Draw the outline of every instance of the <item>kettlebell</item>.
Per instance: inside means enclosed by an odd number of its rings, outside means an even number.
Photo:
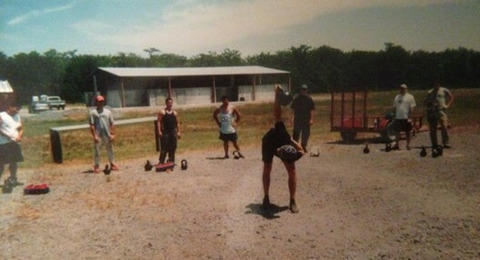
[[[182,161],[181,159],[181,170],[185,170],[189,167],[188,166],[187,160],[183,159]]]
[[[240,160],[240,156],[238,152],[238,151],[234,151],[233,153],[234,159],[238,160],[239,158]]]

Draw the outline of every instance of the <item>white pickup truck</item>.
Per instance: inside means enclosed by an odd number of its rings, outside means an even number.
[[[57,108],[58,110],[62,109],[63,111],[65,108],[65,104],[66,104],[65,100],[63,100],[58,96],[48,96],[47,99],[47,103],[49,107],[50,110],[52,110],[52,108]]]

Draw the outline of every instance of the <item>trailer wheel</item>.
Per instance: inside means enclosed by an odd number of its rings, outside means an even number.
[[[396,131],[393,120],[392,122],[388,123],[385,129],[382,133],[382,136],[385,141],[392,142],[396,141],[397,136],[396,135]]]
[[[344,132],[340,132],[342,139],[344,142],[348,143],[352,142],[355,138],[357,133],[354,131],[346,131]]]

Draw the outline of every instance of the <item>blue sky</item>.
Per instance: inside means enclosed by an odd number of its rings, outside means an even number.
[[[122,52],[148,56],[143,50],[152,47],[159,49],[163,53],[173,53],[189,57],[210,51],[219,52],[227,48],[238,50],[244,55],[249,55],[286,49],[303,44],[315,47],[325,45],[344,50],[382,50],[385,42],[391,42],[410,50],[442,51],[446,49],[463,47],[480,51],[480,1],[475,0],[249,0],[80,0],[0,0],[0,51],[10,56],[23,52],[35,51],[43,53],[53,48],[60,52],[77,50],[77,54],[115,54]]]

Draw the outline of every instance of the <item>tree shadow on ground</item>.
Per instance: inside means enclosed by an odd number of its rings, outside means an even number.
[[[247,214],[254,214],[259,215],[267,219],[273,219],[280,218],[280,216],[277,216],[278,213],[288,210],[290,208],[287,206],[281,206],[283,207],[274,204],[270,204],[270,209],[268,210],[262,209],[262,204],[255,204],[253,203],[246,206],[249,209],[244,213]]]

